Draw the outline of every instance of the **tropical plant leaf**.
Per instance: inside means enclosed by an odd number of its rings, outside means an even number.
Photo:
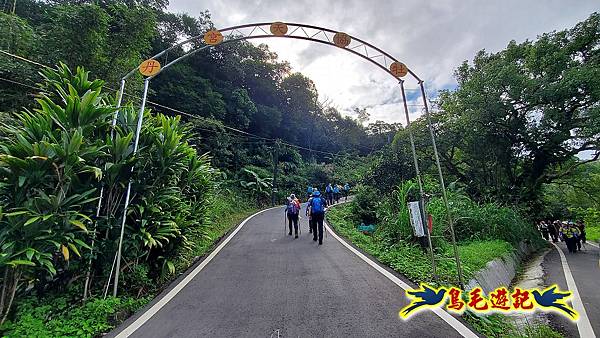
[[[69,224],[70,223],[75,226],[86,232],[88,232],[88,230],[82,222],[78,220],[69,220]]]
[[[65,260],[65,261],[69,261],[70,256],[69,249],[65,246],[61,244],[61,251],[63,256]]]

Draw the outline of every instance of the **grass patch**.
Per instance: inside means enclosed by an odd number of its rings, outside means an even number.
[[[366,235],[358,231],[352,221],[352,205],[349,203],[336,206],[330,209],[327,216],[328,221],[338,232],[364,251],[372,255],[384,264],[403,274],[412,281],[417,282],[425,281],[435,283],[432,277],[431,263],[429,254],[421,248],[418,244],[401,240],[393,244],[389,244],[378,240],[375,236]],[[474,241],[459,243],[459,251],[465,280],[472,278],[477,271],[485,267],[486,263],[513,251],[512,245],[502,240],[474,240]],[[457,284],[458,277],[454,260],[454,255],[451,246],[447,245],[436,248],[435,252],[436,266],[436,272],[439,278],[437,284]]]
[[[463,314],[462,318],[470,324],[471,324],[476,331],[487,337],[502,338],[563,338],[563,335],[546,324],[536,323],[528,324],[524,327],[519,328],[513,324],[512,319],[507,316],[500,314],[495,314],[484,316],[480,316],[468,311]]]
[[[600,226],[589,226],[585,228],[586,235],[586,239],[592,241],[596,241],[596,242],[600,241]]]
[[[240,203],[239,198],[234,193],[225,191],[223,194],[216,195],[212,197],[211,206],[208,212],[207,219],[207,225],[200,233],[195,233],[191,239],[193,245],[190,250],[183,252],[175,261],[176,270],[180,272],[185,271],[194,261],[195,257],[200,257],[210,252],[218,240],[226,234],[231,229],[238,224],[244,219],[258,210],[252,203]]]
[[[473,276],[474,273],[484,268],[490,261],[514,251],[514,249],[512,245],[505,241],[499,240],[489,240],[485,241],[475,241],[467,243],[459,243],[459,255],[462,263],[465,276]]]
[[[17,319],[14,323],[7,320],[0,329],[3,333],[3,337],[94,337],[109,331],[150,301],[151,297],[144,297],[137,299],[130,297],[106,298],[108,299],[96,298],[90,299],[84,304],[76,298],[81,295],[70,294],[48,295],[43,298],[32,296],[22,299],[17,306],[15,315]]]

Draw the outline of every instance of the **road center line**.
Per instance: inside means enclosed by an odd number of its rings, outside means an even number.
[[[576,322],[580,337],[592,338],[596,337],[584,307],[581,299],[575,282],[566,258],[562,250],[559,246],[554,243],[551,243],[558,251],[560,258],[568,289],[573,293],[572,303],[573,305],[573,309],[579,313],[579,318],[577,322]]]
[[[374,262],[341,238],[326,224],[325,227],[328,232],[343,245],[349,250],[375,269],[401,288],[405,290],[413,288],[376,263]],[[478,336],[462,323],[447,312],[439,308],[435,308],[431,310],[439,317],[455,329],[460,334],[464,337],[477,338]]]
[[[240,230],[249,220],[258,215],[269,210],[281,208],[281,206],[271,208],[262,210],[248,217],[220,244],[192,271],[151,307],[142,314],[142,315],[116,335],[117,338],[123,338],[128,337],[136,331],[173,298],[202,270],[225,246]]]

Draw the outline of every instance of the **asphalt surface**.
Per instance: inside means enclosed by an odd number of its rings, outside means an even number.
[[[600,253],[598,248],[586,243],[584,250],[574,253],[569,253],[564,242],[556,243],[565,255],[588,317],[596,336],[600,336],[600,270],[599,261]],[[544,257],[543,267],[545,272],[545,281],[547,285],[557,284],[562,291],[568,289],[559,254],[555,248]],[[567,337],[580,337],[576,324],[561,316],[556,315],[552,315],[552,320]]]
[[[352,253],[330,235],[324,239],[324,244],[319,246],[308,232],[307,217],[300,220],[302,231],[300,238],[295,239],[284,230],[284,215],[283,208],[264,212],[252,218],[220,252],[169,302],[135,332],[132,337],[403,337],[459,337],[458,332],[430,311],[425,311],[404,322],[397,314],[408,302],[402,289]],[[109,335],[115,335],[131,322],[133,317]]]

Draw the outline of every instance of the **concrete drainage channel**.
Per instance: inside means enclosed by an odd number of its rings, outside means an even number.
[[[508,254],[490,261],[484,269],[478,271],[472,279],[466,285],[467,291],[479,285],[486,294],[501,286],[508,287],[512,285],[527,289],[538,288],[543,290],[544,284],[544,272],[542,265],[545,255],[552,249],[546,249],[531,256],[533,252],[531,246],[522,241],[517,248],[516,252]],[[537,311],[533,313],[523,314],[512,313],[507,316],[513,319],[515,325],[519,328],[524,328],[533,324],[549,324],[549,318],[545,313]],[[521,273],[517,276],[520,269]],[[522,265],[522,269],[518,268]]]

